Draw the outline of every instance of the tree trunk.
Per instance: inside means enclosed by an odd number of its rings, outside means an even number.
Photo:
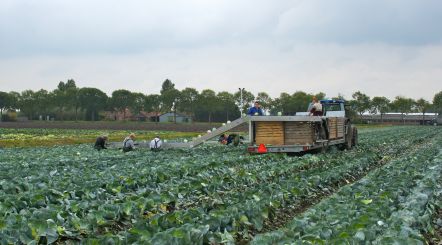
[[[381,120],[381,124],[383,124],[383,113],[380,114]]]
[[[93,110],[91,112],[91,121],[95,121],[95,114]]]
[[[63,121],[63,107],[61,107],[59,108],[60,120]]]
[[[2,122],[3,109],[1,107],[0,112],[0,122]]]
[[[209,112],[209,124],[211,124],[211,112]]]
[[[76,106],[75,109],[75,121],[78,121],[78,106]]]

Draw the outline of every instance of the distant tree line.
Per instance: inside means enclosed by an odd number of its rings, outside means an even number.
[[[256,96],[245,89],[232,93],[226,91],[218,92],[208,89],[199,91],[194,88],[186,88],[181,91],[175,88],[175,84],[167,78],[163,83],[160,94],[146,94],[133,92],[123,89],[113,91],[110,97],[104,92],[96,88],[85,87],[79,88],[72,78],[65,82],[59,82],[57,88],[52,91],[42,89],[37,91],[27,90],[20,92],[0,92],[0,115],[2,120],[8,119],[4,111],[17,111],[30,120],[35,120],[48,117],[58,120],[89,120],[94,121],[103,119],[102,112],[106,111],[123,113],[124,117],[128,108],[133,115],[142,112],[164,113],[173,111],[187,114],[195,121],[208,122],[232,120],[240,117],[240,112],[245,113],[248,107],[256,100],[260,101],[262,108],[270,114],[276,114],[280,112],[284,115],[293,115],[298,111],[305,111],[314,95],[319,99],[325,99],[326,93],[311,94],[300,91],[292,93],[281,93],[279,97],[273,99],[265,92],[259,92]],[[398,96],[391,100],[382,96],[371,97],[357,90],[348,102],[351,106],[351,111],[356,115],[361,115],[365,113],[379,114],[383,115],[389,112],[397,112],[403,114],[415,112],[424,114],[429,112],[442,113],[442,91],[435,94],[432,103],[422,98],[417,100],[409,98]],[[345,99],[341,95],[332,99]]]

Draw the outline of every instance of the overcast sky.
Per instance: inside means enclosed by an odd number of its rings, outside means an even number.
[[[311,93],[324,92],[330,97],[341,94],[350,99],[352,92],[359,90],[371,96],[386,96],[393,99],[396,95],[432,100],[434,94],[442,89],[442,1],[438,0],[217,0],[166,0],[160,1],[130,0],[0,0],[0,91],[22,91],[26,89],[54,89],[61,80],[74,79],[79,87],[96,87],[109,94],[114,90],[123,88],[148,94],[159,93],[163,81],[169,77],[179,90],[188,87],[236,92],[240,86],[255,93],[263,91],[274,97],[283,92],[292,93],[299,90]]]

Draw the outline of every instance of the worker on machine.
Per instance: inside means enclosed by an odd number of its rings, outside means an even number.
[[[263,112],[258,101],[255,101],[254,104],[254,106],[249,108],[247,114],[251,116],[263,116]]]
[[[135,149],[134,138],[135,140],[135,135],[136,134],[132,133],[124,139],[123,144],[123,152],[127,152],[132,151]]]
[[[309,109],[309,115],[312,116],[323,116],[323,110],[322,105],[316,97],[314,96],[311,103],[310,102]]]
[[[96,149],[99,151],[103,149],[107,149],[105,145],[107,140],[108,140],[108,136],[106,135],[101,135],[103,136],[99,136],[96,140],[94,147]]]

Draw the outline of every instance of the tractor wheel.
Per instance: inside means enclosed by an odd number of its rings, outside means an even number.
[[[347,125],[347,133],[345,139],[345,147],[348,151],[349,150],[352,148],[353,144],[353,137],[354,127],[350,126],[352,125]]]
[[[358,131],[356,127],[353,127],[353,131],[352,144],[353,147],[357,145],[358,143]]]

